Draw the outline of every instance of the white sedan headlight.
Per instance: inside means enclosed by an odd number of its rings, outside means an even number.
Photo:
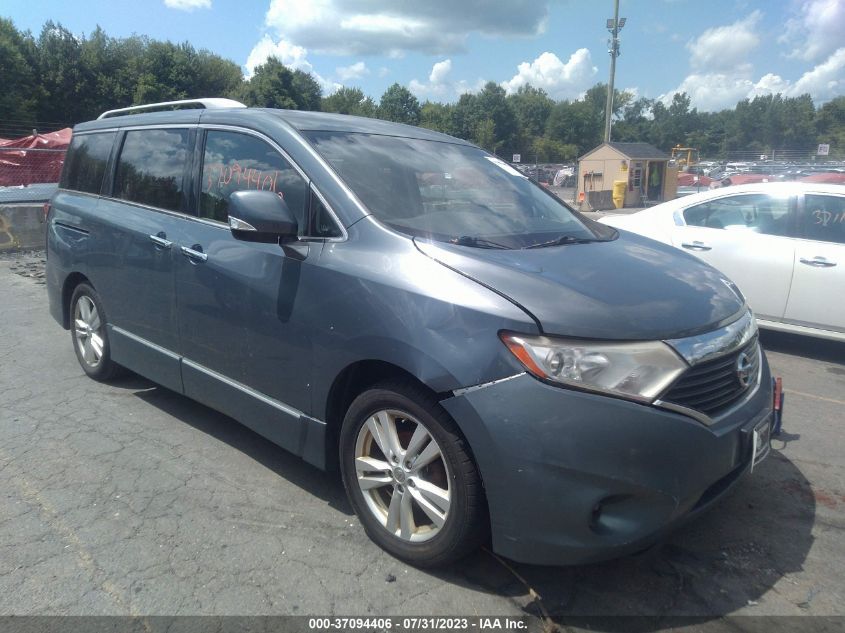
[[[544,380],[585,390],[610,394],[646,403],[654,401],[688,366],[668,345],[659,341],[623,342],[577,340],[503,332],[499,334],[503,342],[530,373]]]

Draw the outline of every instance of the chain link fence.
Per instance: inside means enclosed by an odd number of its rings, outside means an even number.
[[[0,120],[0,206],[7,224],[10,218],[11,211],[9,205],[29,205],[42,204],[49,199],[56,190],[65,158],[67,143],[70,137],[68,127],[59,123],[51,124],[39,123],[35,126],[23,121]],[[0,251],[3,247],[3,238],[0,234]]]
[[[40,183],[58,183],[66,153],[66,149],[18,148],[10,148],[0,147],[0,187],[16,187]]]

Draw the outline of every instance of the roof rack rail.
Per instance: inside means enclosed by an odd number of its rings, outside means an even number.
[[[223,98],[201,98],[197,99],[180,100],[133,106],[106,111],[99,116],[97,120],[149,111],[154,111],[160,109],[167,109],[174,106],[191,106],[198,109],[239,108],[243,108],[247,107],[242,103],[234,100]]]

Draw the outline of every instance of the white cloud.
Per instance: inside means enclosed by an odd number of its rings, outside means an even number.
[[[191,12],[197,9],[210,9],[212,5],[211,0],[164,0],[164,4],[169,8],[190,12]]]
[[[247,79],[251,78],[257,66],[263,65],[270,56],[275,57],[289,68],[310,73],[320,85],[324,95],[330,95],[343,86],[339,83],[328,80],[315,71],[312,65],[307,58],[307,49],[282,39],[275,41],[266,34],[252,49],[245,64],[246,71],[245,75]]]
[[[386,76],[390,73],[390,69],[386,67],[383,66],[379,68],[378,73],[378,77],[382,78]]]
[[[519,64],[516,75],[501,84],[508,93],[516,92],[520,87],[529,84],[535,87],[544,89],[551,96],[558,99],[575,97],[582,93],[589,86],[597,72],[597,68],[593,65],[589,50],[584,47],[575,51],[565,63],[552,52],[544,52],[532,62],[523,62]]]
[[[422,99],[431,98],[444,99],[448,100],[458,95],[459,86],[464,82],[453,82],[450,78],[452,67],[452,63],[451,59],[447,59],[434,63],[428,77],[428,82],[421,81],[417,79],[412,79],[408,85],[409,90],[416,96]]]
[[[360,61],[348,66],[336,68],[336,74],[341,81],[347,81],[355,79],[360,79],[371,72],[363,61]]]
[[[806,93],[811,94],[816,102],[825,101],[845,93],[845,47],[838,49],[825,61],[804,74],[791,87],[788,92],[791,96],[795,96]]]
[[[787,94],[790,89],[790,82],[778,75],[773,73],[767,73],[756,82],[747,96],[753,98],[754,96],[770,94]]]
[[[793,46],[788,56],[809,61],[816,60],[830,54],[842,45],[845,40],[845,0],[802,0],[796,11],[796,16],[787,21],[785,33],[777,41]]]
[[[464,80],[460,80],[454,83],[454,89],[457,96],[468,93],[478,93],[483,89],[487,82],[484,78],[479,78],[473,82],[474,81]]]
[[[412,79],[408,84],[408,88],[413,94],[419,98],[424,98],[431,94],[433,88],[427,84],[416,79]]]
[[[735,75],[720,73],[695,73],[688,75],[677,88],[660,96],[659,100],[668,105],[676,92],[685,92],[690,96],[692,106],[702,110],[711,111],[732,107],[740,100],[768,94],[781,94],[787,97],[796,97],[806,93],[811,95],[815,103],[822,103],[845,92],[845,46],[834,52],[827,60],[807,71],[797,80],[793,82],[773,73],[768,73],[755,81],[751,75]]]
[[[452,64],[451,59],[447,59],[436,63],[433,66],[429,76],[429,81],[433,84],[443,84],[451,71],[451,66]]]
[[[756,27],[762,16],[759,10],[732,24],[708,29],[689,44],[691,72],[676,88],[657,98],[668,106],[675,93],[686,92],[690,97],[692,106],[707,111],[711,111],[734,107],[739,100],[777,93],[791,98],[808,92],[816,103],[821,103],[845,91],[845,48],[837,48],[825,61],[806,71],[795,81],[770,72],[756,78],[749,56],[760,43]],[[817,24],[819,15],[832,16],[845,0],[802,0],[804,7],[816,17],[806,16],[801,25]],[[789,37],[795,37],[795,25],[793,31]],[[842,45],[841,34],[838,41]]]
[[[288,41],[281,39],[275,42],[269,36],[265,35],[253,48],[249,55],[245,64],[247,78],[251,77],[256,67],[263,64],[270,56],[277,57],[284,65],[294,69],[298,69],[308,72],[312,72],[312,66],[306,57],[308,52],[304,47],[295,45]]]
[[[691,54],[691,64],[693,68],[710,72],[732,71],[746,64],[749,55],[759,44],[760,40],[756,27],[762,16],[761,11],[755,11],[745,18],[729,25],[711,28],[706,30],[695,40],[686,45]]]
[[[264,22],[267,27],[283,38],[314,51],[348,55],[395,55],[410,51],[434,54],[464,51],[466,38],[472,33],[501,37],[530,36],[542,33],[547,20],[549,0],[512,0],[508,3],[491,0],[476,0],[472,2],[456,2],[452,0],[428,0],[421,2],[406,0],[272,0]]]
[[[430,72],[427,83],[413,78],[409,83],[408,88],[417,97],[422,99],[431,98],[451,100],[465,93],[478,93],[487,82],[480,78],[474,81],[462,80],[454,80],[450,78],[452,67],[451,58],[434,63]]]
[[[714,111],[734,106],[739,101],[747,97],[755,84],[748,78],[733,76],[721,73],[692,73],[685,78],[677,88],[657,97],[666,105],[671,103],[673,95],[677,93],[688,93],[692,106],[705,111]]]
[[[411,35],[415,30],[425,28],[425,23],[420,20],[385,14],[356,14],[341,20],[340,25],[341,29],[366,33],[375,33],[389,35],[397,35],[403,37]]]
[[[622,89],[623,92],[626,92],[632,95],[632,101],[639,99],[642,95],[640,94],[640,90],[638,86],[631,87],[627,87]]]
[[[265,24],[276,26],[285,31],[293,32],[319,22],[324,16],[332,11],[333,0],[285,0],[281,1],[271,0],[270,5],[265,17]]]

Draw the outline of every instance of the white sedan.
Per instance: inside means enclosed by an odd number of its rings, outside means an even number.
[[[804,183],[762,183],[715,189],[670,201],[631,215],[605,216],[600,222],[657,240],[694,254],[721,271],[739,286],[756,315],[760,327],[845,341],[845,186]]]

